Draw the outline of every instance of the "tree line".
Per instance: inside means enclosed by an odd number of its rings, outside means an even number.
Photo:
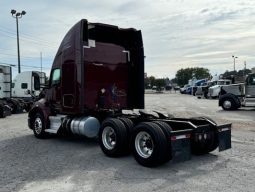
[[[186,68],[178,70],[174,78],[170,80],[169,78],[155,78],[154,76],[150,76],[145,78],[145,88],[152,88],[153,86],[160,87],[165,87],[169,85],[173,85],[183,86],[188,83],[189,80],[193,78],[200,79],[210,79],[213,77],[212,76],[209,71],[209,69],[201,67],[196,67],[192,68]],[[243,77],[248,74],[252,72],[251,71],[250,69],[244,69],[246,70],[232,71],[225,71],[222,75],[223,78],[236,77]]]

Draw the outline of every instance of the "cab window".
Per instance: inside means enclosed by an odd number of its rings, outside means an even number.
[[[26,83],[21,83],[21,89],[27,89],[28,88],[28,84]]]
[[[60,79],[61,75],[60,73],[60,69],[54,69],[51,76],[51,85],[56,85],[60,83]]]

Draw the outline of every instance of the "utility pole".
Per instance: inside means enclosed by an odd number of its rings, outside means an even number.
[[[42,52],[40,52],[40,58],[41,70],[41,74],[42,72]]]
[[[243,76],[245,76],[246,70],[246,61],[244,61],[244,69]]]
[[[239,57],[237,57],[233,55],[232,54],[232,58],[234,59],[234,72],[235,70],[235,59],[237,58]]]
[[[17,36],[17,45],[18,61],[18,73],[22,72],[21,71],[20,62],[20,56],[19,41],[19,32],[18,19],[22,18],[22,15],[25,15],[26,13],[27,12],[23,11],[20,13],[21,12],[16,12],[16,10],[11,10],[12,17],[15,18],[16,18],[16,22]]]

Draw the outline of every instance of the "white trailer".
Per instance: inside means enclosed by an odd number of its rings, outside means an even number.
[[[9,66],[4,65],[0,65],[0,118],[3,118],[10,114],[11,108],[8,104],[6,100],[6,98],[10,98],[11,96],[11,77],[12,79],[11,67]]]
[[[11,80],[12,76],[11,71],[11,67],[9,66],[4,66],[0,65],[0,98],[7,98],[11,97]]]

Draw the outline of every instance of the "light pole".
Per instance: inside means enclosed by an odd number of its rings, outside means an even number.
[[[16,22],[17,34],[17,44],[18,60],[18,73],[22,72],[21,71],[20,64],[20,57],[19,42],[19,32],[18,23],[18,19],[23,18],[21,17],[27,13],[24,11],[20,12],[16,12],[16,10],[11,10],[12,17],[15,18],[16,18]]]
[[[239,57],[232,55],[232,57],[234,60],[234,72],[235,70],[235,59]]]

